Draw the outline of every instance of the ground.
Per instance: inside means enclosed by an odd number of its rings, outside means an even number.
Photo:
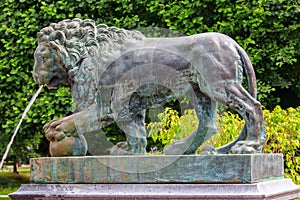
[[[13,173],[13,169],[12,166],[4,166],[3,169],[0,170],[0,200],[9,200],[8,194],[15,192],[19,188],[21,184],[28,183],[29,183],[30,179],[30,169],[29,165],[22,165],[22,167],[18,167],[18,172],[20,173]]]

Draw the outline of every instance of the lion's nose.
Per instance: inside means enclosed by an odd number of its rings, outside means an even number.
[[[38,75],[34,73],[33,72],[33,77],[35,82],[39,84]]]

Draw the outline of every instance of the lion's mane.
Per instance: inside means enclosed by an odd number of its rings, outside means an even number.
[[[38,33],[38,43],[44,43],[48,44],[52,42],[59,46],[59,52],[63,62],[63,67],[67,69],[69,78],[72,80],[72,95],[75,105],[75,112],[83,110],[95,102],[96,95],[97,77],[95,77],[100,75],[97,72],[97,68],[102,67],[99,65],[105,66],[106,62],[111,58],[115,50],[116,49],[121,47],[125,40],[129,39],[140,40],[144,38],[143,34],[137,31],[131,31],[114,27],[108,27],[107,25],[103,24],[96,25],[94,21],[89,19],[83,20],[76,18],[72,20],[69,19],[61,21],[57,23],[53,23],[49,26],[42,29]],[[93,66],[87,65],[82,65],[82,60],[90,56],[97,58],[97,64],[93,63]]]

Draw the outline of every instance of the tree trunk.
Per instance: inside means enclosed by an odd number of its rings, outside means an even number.
[[[14,156],[13,161],[13,171],[14,173],[18,173],[17,169],[18,161],[17,156]]]

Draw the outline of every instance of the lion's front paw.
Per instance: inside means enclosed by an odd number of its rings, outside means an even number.
[[[73,155],[73,151],[74,143],[73,138],[68,137],[64,137],[66,138],[59,140],[61,141],[51,141],[50,144],[49,148],[51,156],[55,157],[66,156],[71,156]]]
[[[233,154],[248,154],[261,153],[261,149],[259,143],[255,141],[239,141],[241,142],[237,142],[231,149],[230,152]]]
[[[43,128],[46,137],[50,142],[55,141],[60,141],[66,137],[73,136],[78,137],[78,135],[74,121],[73,117],[74,119],[75,114],[59,119],[55,119],[45,125]]]
[[[82,156],[86,155],[87,151],[87,144],[85,139],[83,136],[75,137],[72,136],[68,137],[69,136],[65,136],[61,139],[50,142],[50,152],[51,156],[59,157],[62,156]]]

